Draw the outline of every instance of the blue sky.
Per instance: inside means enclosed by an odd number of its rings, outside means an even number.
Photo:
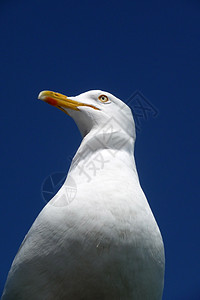
[[[1,259],[0,288],[3,288],[9,268],[21,242],[36,217],[45,204],[41,191],[45,178],[55,172],[66,172],[70,164],[70,159],[82,139],[72,119],[60,111],[36,99],[39,91],[47,89],[60,92],[70,96],[92,89],[101,89],[110,92],[125,101],[136,91],[140,91],[147,101],[154,106],[157,112],[156,118],[149,114],[147,120],[141,117],[141,125],[137,137],[135,154],[140,180],[162,233],[166,251],[166,273],[164,295],[163,299],[194,300],[200,297],[199,255],[200,251],[199,232],[200,223],[199,212],[200,207],[199,194],[199,166],[200,50],[200,1],[93,1],[9,0],[0,2],[0,59],[1,137],[1,209],[0,213],[1,243]]]

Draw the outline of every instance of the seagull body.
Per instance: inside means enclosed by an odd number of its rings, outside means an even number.
[[[38,98],[61,109],[73,118],[78,126],[83,137],[82,142],[73,160],[65,182],[58,192],[44,208],[36,219],[26,236],[12,264],[1,300],[62,300],[66,299],[75,300],[112,300],[161,300],[162,296],[164,277],[164,249],[161,234],[139,182],[133,153],[135,138],[135,128],[131,111],[127,105],[109,93],[97,90],[87,92],[75,97],[67,97],[57,93],[46,91],[40,93]]]

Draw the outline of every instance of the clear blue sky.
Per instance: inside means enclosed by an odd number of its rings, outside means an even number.
[[[199,164],[200,52],[200,1],[126,1],[94,1],[9,0],[0,2],[0,40],[1,156],[1,196],[0,225],[1,235],[0,286],[2,290],[10,266],[19,246],[32,223],[45,204],[41,194],[41,187],[45,177],[54,172],[66,172],[70,164],[70,159],[80,143],[80,135],[73,120],[59,110],[37,100],[38,91],[46,89],[60,92],[70,96],[92,89],[100,89],[108,91],[125,101],[136,90],[141,91],[146,98],[159,112],[156,118],[149,117],[147,121],[142,120],[141,129],[137,136],[135,156],[141,183],[162,232],[166,251],[166,272],[164,300],[193,300],[200,299],[199,255],[200,251],[199,232],[200,223],[199,170]]]

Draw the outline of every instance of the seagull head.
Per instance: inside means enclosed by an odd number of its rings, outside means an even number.
[[[56,92],[48,91],[43,91],[39,93],[38,99],[42,100],[47,103],[58,108],[73,118],[77,125],[81,133],[82,137],[85,137],[88,133],[92,132],[97,134],[102,133],[106,131],[108,127],[115,132],[125,133],[130,138],[135,139],[135,127],[133,118],[131,110],[125,103],[113,95],[111,93],[99,90],[92,90],[82,93],[76,97],[72,96],[68,97],[62,94]]]

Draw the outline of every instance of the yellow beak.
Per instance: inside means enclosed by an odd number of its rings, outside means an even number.
[[[83,106],[87,106],[97,110],[99,110],[98,108],[92,105],[83,103],[73,100],[70,99],[66,96],[62,94],[56,92],[48,91],[43,91],[39,93],[38,98],[39,99],[49,104],[58,108],[68,114],[66,110],[63,108],[66,108],[74,110],[79,110],[78,107]]]

